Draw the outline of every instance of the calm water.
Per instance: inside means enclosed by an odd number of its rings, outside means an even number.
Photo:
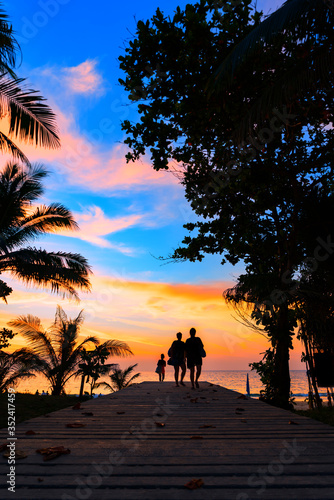
[[[242,393],[246,393],[246,377],[248,372],[249,378],[251,396],[258,397],[261,389],[263,388],[261,383],[257,374],[251,371],[207,371],[203,370],[200,380],[211,382]],[[296,399],[303,399],[307,396],[308,390],[308,384],[306,372],[301,370],[291,371],[291,381],[292,391]],[[37,388],[40,392],[49,390],[48,383],[44,377],[40,376],[27,381],[19,383],[17,390],[21,392],[29,392],[34,393]],[[136,380],[137,382],[150,381],[157,381],[159,376],[152,371],[142,371],[140,377]],[[80,382],[80,378],[70,380],[66,388],[67,393],[76,394],[79,392]],[[173,371],[168,368],[165,379],[167,381],[173,381]],[[187,371],[185,383],[189,382],[189,371]],[[85,385],[85,390],[89,390],[89,386]],[[102,390],[98,393],[106,393],[107,391]]]

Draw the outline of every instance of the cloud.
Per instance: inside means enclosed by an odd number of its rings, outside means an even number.
[[[105,93],[103,78],[97,69],[97,61],[89,59],[76,66],[70,67],[65,67],[51,66],[35,69],[34,72],[39,74],[39,76],[47,77],[49,85],[52,81],[57,87],[61,85],[62,92],[66,91],[70,94],[93,95],[99,97]]]
[[[103,192],[131,190],[140,190],[167,185],[179,191],[180,197],[183,196],[183,189],[176,178],[169,171],[155,172],[149,162],[144,159],[139,161],[126,163],[125,155],[128,148],[122,144],[116,144],[106,149],[102,142],[110,137],[112,125],[111,119],[106,118],[99,128],[85,135],[79,132],[76,127],[74,114],[62,112],[56,105],[52,107],[56,114],[61,142],[61,149],[56,150],[41,148],[26,144],[18,140],[14,141],[24,152],[31,162],[38,162],[52,164],[57,171],[66,176],[68,181],[73,185],[81,186],[94,192]],[[3,123],[2,131],[6,133]]]
[[[105,248],[115,249],[127,255],[132,255],[139,252],[134,249],[121,244],[116,244],[103,237],[111,234],[116,233],[125,229],[132,227],[141,223],[143,219],[142,215],[136,214],[126,215],[121,217],[111,218],[107,217],[101,208],[96,206],[92,206],[87,208],[84,212],[75,214],[75,219],[79,226],[80,230],[74,233],[63,231],[59,234],[66,236],[75,237],[93,244],[100,247]]]
[[[100,95],[104,92],[102,76],[96,70],[97,61],[92,60],[88,60],[76,66],[64,68],[60,71],[64,74],[64,82],[69,89],[74,93],[81,94],[89,94]]]

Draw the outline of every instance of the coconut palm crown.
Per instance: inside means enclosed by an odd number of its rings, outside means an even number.
[[[83,349],[87,346],[96,346],[99,342],[97,338],[93,336],[86,337],[82,342],[78,343],[80,327],[83,321],[83,311],[80,312],[77,317],[73,319],[69,319],[66,314],[59,305],[56,311],[54,322],[49,329],[45,330],[39,318],[31,315],[21,316],[16,319],[11,321],[10,325],[23,335],[23,337],[29,341],[29,347],[28,351],[39,359],[40,370],[49,381],[51,389],[53,395],[59,395],[65,392],[65,385],[75,374],[81,359],[80,355]]]
[[[20,48],[11,26],[8,21],[8,16],[2,8],[2,1],[0,7],[0,115],[2,119],[0,131],[0,151],[8,152],[21,161],[30,163],[20,147],[12,141],[17,139],[32,144],[49,148],[60,148],[60,141],[58,135],[55,115],[49,106],[42,102],[46,100],[34,90],[28,88],[22,83],[26,80],[17,77],[14,71],[16,60],[16,53]]]
[[[78,298],[76,287],[85,290],[90,290],[89,275],[91,271],[86,259],[79,254],[62,252],[50,252],[27,245],[27,243],[46,233],[50,233],[65,229],[74,230],[78,227],[70,211],[60,204],[54,203],[47,206],[33,206],[32,203],[43,194],[42,180],[47,175],[47,171],[41,166],[21,166],[15,163],[8,163],[0,174],[0,274],[6,272],[28,284],[48,288],[53,292]],[[0,297],[5,298],[12,291],[7,289],[2,281]]]
[[[109,373],[109,382],[102,382],[95,384],[94,388],[102,387],[113,392],[120,390],[133,385],[135,379],[139,377],[142,374],[138,373],[131,376],[132,372],[137,367],[137,363],[133,365],[131,365],[124,370],[120,369],[119,366],[113,367],[111,369],[111,373]]]

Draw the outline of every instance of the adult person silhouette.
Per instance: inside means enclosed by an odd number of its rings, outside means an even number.
[[[181,372],[180,385],[185,386],[183,380],[186,373],[185,354],[185,344],[182,340],[182,333],[178,332],[176,335],[177,339],[172,344],[170,350],[170,356],[173,362],[174,370],[174,375],[176,387],[179,387],[179,370],[181,367]]]
[[[202,356],[204,348],[202,341],[199,337],[196,337],[196,329],[191,327],[190,332],[190,338],[187,339],[185,343],[185,348],[187,360],[187,366],[190,371],[190,377],[192,388],[199,388],[199,384],[198,381],[201,374],[202,360]],[[195,376],[195,366],[196,368],[196,379]]]

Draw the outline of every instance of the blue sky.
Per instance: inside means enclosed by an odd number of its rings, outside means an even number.
[[[135,107],[130,105],[118,79],[123,76],[117,59],[135,30],[136,21],[150,19],[158,6],[165,14],[172,14],[177,6],[183,7],[189,2],[169,0],[136,2],[132,0],[126,2],[63,0],[18,0],[2,2],[11,20],[22,50],[22,62],[17,75],[28,78],[29,88],[39,89],[57,115],[62,147],[60,151],[50,151],[22,145],[30,161],[43,163],[50,171],[43,202],[61,202],[73,212],[82,230],[74,234],[46,236],[38,244],[49,250],[64,250],[80,253],[87,257],[94,271],[93,292],[90,296],[83,296],[80,305],[14,283],[15,293],[6,308],[2,308],[3,320],[28,312],[50,322],[58,302],[72,316],[84,307],[87,317],[84,333],[98,332],[102,338],[115,338],[128,341],[145,369],[149,367],[153,356],[167,350],[177,331],[185,331],[197,324],[214,360],[207,368],[247,368],[250,361],[260,358],[254,354],[264,351],[265,343],[243,328],[233,319],[223,303],[221,293],[242,271],[242,266],[220,265],[220,256],[207,256],[203,262],[162,265],[155,257],[166,256],[181,243],[185,233],[182,224],[195,219],[185,199],[183,189],[170,173],[156,173],[147,159],[127,166],[124,159],[125,150],[121,121],[136,115]],[[284,2],[260,1],[256,5],[268,13]]]

